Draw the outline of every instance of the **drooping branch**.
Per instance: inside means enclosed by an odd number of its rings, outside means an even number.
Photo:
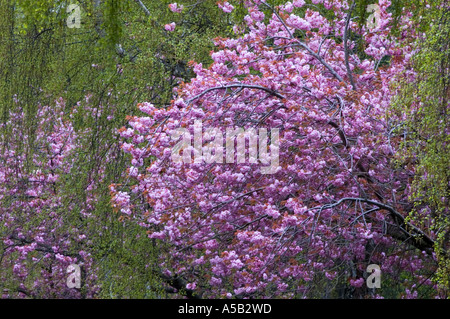
[[[106,36],[106,32],[102,27],[104,21],[103,20],[103,15],[101,10],[102,2],[101,0],[95,0],[94,2],[95,18],[95,22],[94,27],[97,33],[100,38],[104,38]],[[124,49],[120,43],[115,43],[115,47],[117,55],[118,55],[122,58],[127,57],[129,58],[130,62],[135,62],[138,54],[139,54],[140,50],[138,49],[138,53],[134,55],[131,54],[131,53]]]
[[[362,202],[365,203],[370,204],[384,210],[388,211],[397,223],[397,230],[399,229],[404,236],[399,236],[399,234],[391,230],[389,234],[393,236],[394,238],[403,240],[412,239],[408,241],[418,249],[427,251],[429,254],[434,248],[435,241],[427,235],[420,229],[406,221],[402,214],[389,205],[372,200],[363,198],[357,198],[347,197],[341,199],[337,202],[316,207],[310,209],[311,211],[318,210],[329,209],[337,206],[341,204],[346,201]]]
[[[347,71],[348,76],[352,86],[353,90],[356,90],[356,85],[354,81],[351,69],[350,70],[349,60],[348,39],[349,23],[350,23],[352,11],[354,10],[356,3],[354,0],[349,10],[346,21],[346,24],[343,37],[344,48],[345,58],[345,63]]]
[[[29,245],[36,242],[37,246],[36,251],[40,251],[44,253],[49,253],[54,255],[56,253],[55,252],[50,245],[42,243],[37,242],[30,239],[24,238],[20,238],[16,235],[14,234],[8,237],[10,239],[18,242],[17,246],[20,246]],[[65,256],[75,257],[79,259],[77,260],[81,260],[83,259],[80,254],[76,253],[72,253],[68,251],[62,251],[61,253]]]
[[[220,86],[209,88],[205,90],[199,94],[186,101],[187,105],[198,99],[204,95],[215,90],[225,89],[236,88],[242,88],[255,89],[262,90],[270,94],[283,100],[286,98],[281,94],[274,90],[258,85],[254,85],[239,83],[235,84],[232,84]]]
[[[268,4],[264,1],[261,2],[268,7],[276,16],[283,25],[289,35],[291,40],[295,40],[298,45],[304,49],[315,58],[330,71],[330,72],[338,81],[343,82],[344,82],[343,78],[318,54],[311,49],[311,48],[301,41],[293,36],[292,32],[289,29],[285,22],[274,8]]]

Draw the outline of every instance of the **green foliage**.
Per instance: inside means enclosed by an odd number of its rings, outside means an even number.
[[[411,200],[415,205],[408,219],[422,226],[428,226],[430,233],[434,234],[436,245],[435,250],[439,265],[436,275],[434,279],[442,290],[447,293],[450,286],[450,214],[449,210],[450,200],[450,133],[449,129],[450,93],[450,8],[445,5],[445,1],[427,1],[430,7],[421,12],[424,16],[416,17],[422,27],[424,38],[418,41],[419,50],[414,59],[414,67],[417,73],[417,78],[412,84],[402,83],[403,87],[401,93],[398,97],[397,106],[405,112],[407,120],[405,129],[406,139],[404,144],[406,152],[404,156],[406,160],[416,159],[416,170],[411,192]]]

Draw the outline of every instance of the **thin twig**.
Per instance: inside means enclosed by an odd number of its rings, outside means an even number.
[[[345,63],[347,71],[348,76],[350,80],[353,90],[356,90],[356,86],[353,77],[350,67],[349,62],[349,54],[347,42],[348,38],[349,22],[350,24],[351,16],[352,12],[355,7],[356,3],[354,0],[350,8],[347,16],[343,39],[344,44],[345,58]]]

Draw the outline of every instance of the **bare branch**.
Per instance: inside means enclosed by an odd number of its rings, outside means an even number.
[[[348,76],[350,80],[353,90],[356,90],[356,85],[353,78],[349,63],[349,52],[347,43],[348,37],[349,23],[350,23],[352,11],[354,10],[356,3],[354,0],[349,10],[349,12],[347,16],[343,39],[345,55],[345,63],[347,71]]]
[[[397,227],[401,230],[401,232],[409,238],[414,239],[410,241],[416,248],[430,252],[434,247],[434,241],[420,229],[406,221],[402,214],[401,214],[392,207],[386,204],[375,201],[369,199],[361,198],[354,198],[346,197],[348,198],[343,198],[336,202],[331,204],[328,204],[312,208],[309,210],[318,210],[329,209],[337,206],[346,201],[362,202],[373,205],[381,209],[386,210],[391,214],[397,223]]]
[[[272,95],[277,97],[281,99],[285,99],[285,97],[281,94],[274,90],[264,87],[265,86],[253,85],[240,83],[238,84],[233,84],[221,86],[218,86],[210,88],[195,96],[187,101],[187,104],[191,103],[195,100],[212,91],[216,90],[232,88],[240,88],[257,89],[262,90],[271,94]]]
[[[298,45],[305,49],[306,51],[314,57],[331,72],[333,76],[341,82],[345,82],[344,81],[340,75],[323,59],[320,55],[315,52],[304,43],[294,37],[285,22],[276,11],[273,7],[266,3],[267,2],[262,1],[262,3],[272,10],[272,12],[276,15],[280,22],[281,22],[288,33],[291,39],[296,41]]]
[[[150,12],[147,8],[142,2],[141,0],[135,0],[136,3],[142,8],[146,15],[146,16],[150,16]]]

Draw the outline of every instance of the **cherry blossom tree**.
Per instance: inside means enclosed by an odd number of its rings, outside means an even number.
[[[0,174],[0,218],[2,235],[0,262],[2,273],[2,298],[86,298],[93,297],[99,288],[96,284],[97,278],[91,253],[86,250],[90,240],[84,231],[82,214],[77,216],[79,203],[73,200],[65,190],[65,181],[73,172],[75,160],[74,156],[79,155],[83,132],[76,133],[71,122],[64,119],[65,102],[61,99],[53,106],[39,106],[36,117],[36,127],[30,128],[26,123],[24,111],[19,107],[17,111],[11,112],[7,122],[0,124],[1,133]],[[71,287],[67,284],[72,263],[80,267],[79,279],[83,286]],[[90,197],[84,205],[88,207],[94,198]]]
[[[180,86],[169,108],[158,108],[146,102],[137,105],[145,115],[129,117],[129,126],[121,129],[122,149],[132,157],[127,180],[119,185],[111,185],[113,206],[148,229],[149,237],[159,240],[166,253],[160,257],[160,275],[175,292],[183,292],[189,297],[250,298],[279,297],[330,297],[363,298],[440,296],[431,279],[436,268],[434,248],[435,234],[427,228],[408,221],[410,186],[415,170],[413,163],[395,161],[402,139],[397,126],[404,120],[403,115],[390,110],[391,99],[396,95],[395,79],[414,79],[414,72],[408,66],[415,49],[408,43],[416,33],[406,11],[400,20],[400,37],[394,37],[390,31],[392,19],[388,0],[379,0],[378,22],[370,27],[358,24],[352,14],[356,3],[343,0],[298,0],[271,7],[265,0],[247,1],[246,31],[236,27],[237,39],[216,38],[217,49],[211,56],[215,62],[208,68],[192,62],[196,77]],[[184,149],[189,156],[210,150],[214,140],[214,154],[221,154],[226,128],[258,129],[279,129],[279,165],[271,174],[263,174],[264,163],[238,163],[236,153],[234,160],[209,163],[192,159],[190,163],[177,163],[171,159],[179,139],[173,139],[175,131],[182,129],[195,135],[194,121],[202,121],[203,144]],[[370,289],[366,286],[367,266],[375,263],[381,267],[384,289]],[[225,11],[232,10],[227,1],[218,4]]]

